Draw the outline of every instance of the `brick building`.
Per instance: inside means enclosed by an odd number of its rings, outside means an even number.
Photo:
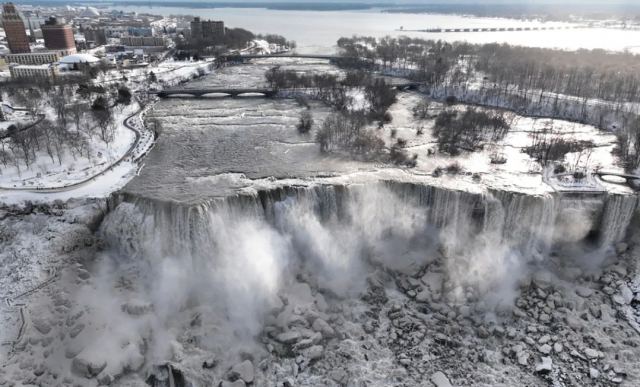
[[[72,27],[66,24],[61,23],[54,17],[50,17],[41,28],[46,48],[50,50],[63,50],[72,53],[76,52],[75,40]]]
[[[12,3],[7,3],[3,5],[3,13],[0,19],[7,38],[9,48],[11,52],[15,54],[20,53],[29,53],[30,51],[29,40],[26,34],[26,31],[24,23],[15,7]]]

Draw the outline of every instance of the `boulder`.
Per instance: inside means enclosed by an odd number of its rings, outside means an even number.
[[[587,348],[584,350],[584,354],[590,359],[596,359],[598,358],[600,354],[599,351],[596,350],[591,348]]]
[[[551,352],[552,348],[550,345],[546,344],[543,345],[539,347],[538,348],[539,351],[544,354],[548,354]]]
[[[589,298],[593,294],[593,290],[587,287],[582,286],[578,286],[576,289],[576,293],[581,297],[585,298]]]
[[[552,370],[552,359],[549,357],[542,357],[540,363],[536,364],[535,371],[537,373],[543,374],[547,374],[551,372]]]
[[[622,285],[620,288],[620,295],[622,298],[625,304],[627,304],[627,305],[631,303],[634,297],[633,293],[627,285]]]
[[[430,380],[433,384],[434,386],[439,387],[452,387],[452,386],[449,380],[446,375],[442,372],[438,371],[431,375]]]
[[[253,383],[255,375],[254,372],[254,367],[251,361],[246,360],[233,366],[230,372],[230,379],[240,379],[247,383]]]
[[[323,336],[324,337],[328,338],[333,337],[335,336],[335,332],[334,330],[327,322],[320,318],[317,318],[314,322],[312,326],[312,329],[317,332],[320,332]]]
[[[304,357],[308,359],[310,361],[316,360],[322,358],[324,349],[323,346],[319,345],[315,345],[303,351],[303,353]]]
[[[106,367],[107,363],[105,362],[93,362],[81,356],[78,356],[73,359],[71,369],[73,373],[79,376],[87,378],[92,378],[98,375]]]
[[[297,331],[288,331],[277,335],[276,340],[284,344],[292,344],[300,340],[302,337],[301,333]]]
[[[621,242],[616,244],[615,249],[617,254],[622,254],[628,250],[628,244],[623,242]]]
[[[516,354],[517,360],[519,365],[524,366],[528,365],[528,361],[530,356],[529,353],[528,353],[524,351],[520,351]]]
[[[32,318],[32,324],[37,331],[44,335],[48,334],[51,330],[51,326],[47,321],[46,319],[42,318]]]
[[[533,283],[538,289],[545,290],[550,288],[552,284],[552,277],[550,273],[545,271],[539,271],[534,274],[532,280]]]
[[[220,383],[220,387],[244,387],[247,385],[246,384],[243,380],[239,379],[232,382],[230,381],[223,381]]]

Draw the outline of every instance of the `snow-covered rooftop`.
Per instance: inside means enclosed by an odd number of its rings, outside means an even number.
[[[96,57],[92,55],[88,54],[78,53],[79,54],[74,54],[63,57],[60,61],[61,64],[67,64],[88,63],[94,63],[99,61],[100,60]]]

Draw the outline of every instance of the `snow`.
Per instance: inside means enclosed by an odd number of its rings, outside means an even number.
[[[129,123],[137,129],[140,137],[137,146],[132,148],[136,134],[124,125],[124,119],[139,109],[136,102],[117,112],[115,118],[116,126],[114,141],[108,145],[94,137],[90,144],[93,157],[90,161],[85,158],[74,159],[68,150],[64,154],[60,164],[57,159],[53,163],[45,151],[39,153],[33,166],[27,170],[21,165],[20,170],[10,165],[0,169],[0,202],[9,203],[18,203],[26,200],[39,201],[49,201],[79,197],[104,197],[121,188],[139,171],[141,158],[148,153],[155,141],[153,133],[144,126],[142,119],[150,105]],[[147,79],[147,72],[154,71],[158,80],[158,87],[173,85],[210,72],[212,67],[212,61],[180,62],[169,60],[145,69],[126,70],[129,87],[136,91],[145,85],[141,81]],[[10,121],[0,122],[0,131],[14,123],[23,122],[28,116],[26,112],[14,111],[10,116]],[[99,81],[113,82],[121,78],[120,73],[112,72]],[[125,160],[121,159],[131,148],[131,155]],[[47,115],[53,115],[52,109],[47,109]],[[111,166],[119,160],[123,160],[116,167]]]
[[[27,169],[23,164],[18,167],[10,164],[0,169],[0,189],[28,188],[37,189],[45,189],[59,188],[74,184],[96,175],[107,169],[115,162],[125,155],[135,140],[135,133],[124,126],[123,122],[125,118],[135,112],[138,108],[137,104],[131,104],[115,114],[114,119],[117,126],[115,130],[114,141],[108,144],[95,137],[90,141],[92,160],[85,157],[74,156],[68,149],[64,151],[62,160],[51,159],[44,149],[37,153],[36,162]],[[10,139],[3,140],[8,143]]]

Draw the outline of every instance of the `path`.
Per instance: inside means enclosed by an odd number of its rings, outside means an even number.
[[[136,161],[141,157],[146,154],[153,144],[154,137],[142,124],[140,115],[144,113],[151,105],[151,103],[145,107],[141,107],[136,112],[124,119],[123,124],[126,128],[134,132],[135,136],[135,140],[130,147],[120,158],[103,170],[96,174],[81,181],[57,187],[38,187],[34,188],[28,187],[0,187],[0,190],[28,192],[35,193],[54,193],[67,191],[81,187],[94,181],[107,173],[124,161],[131,157],[131,161]],[[134,123],[137,118],[141,120],[138,124]]]
[[[16,346],[20,341],[24,335],[27,323],[25,316],[26,303],[22,302],[15,302],[19,299],[30,295],[44,288],[52,283],[57,278],[58,274],[54,267],[52,268],[47,279],[35,286],[15,296],[5,298],[5,302],[9,308],[15,308],[20,317],[20,325],[15,339],[3,342],[2,345],[7,345],[11,346],[10,355],[14,352]]]

